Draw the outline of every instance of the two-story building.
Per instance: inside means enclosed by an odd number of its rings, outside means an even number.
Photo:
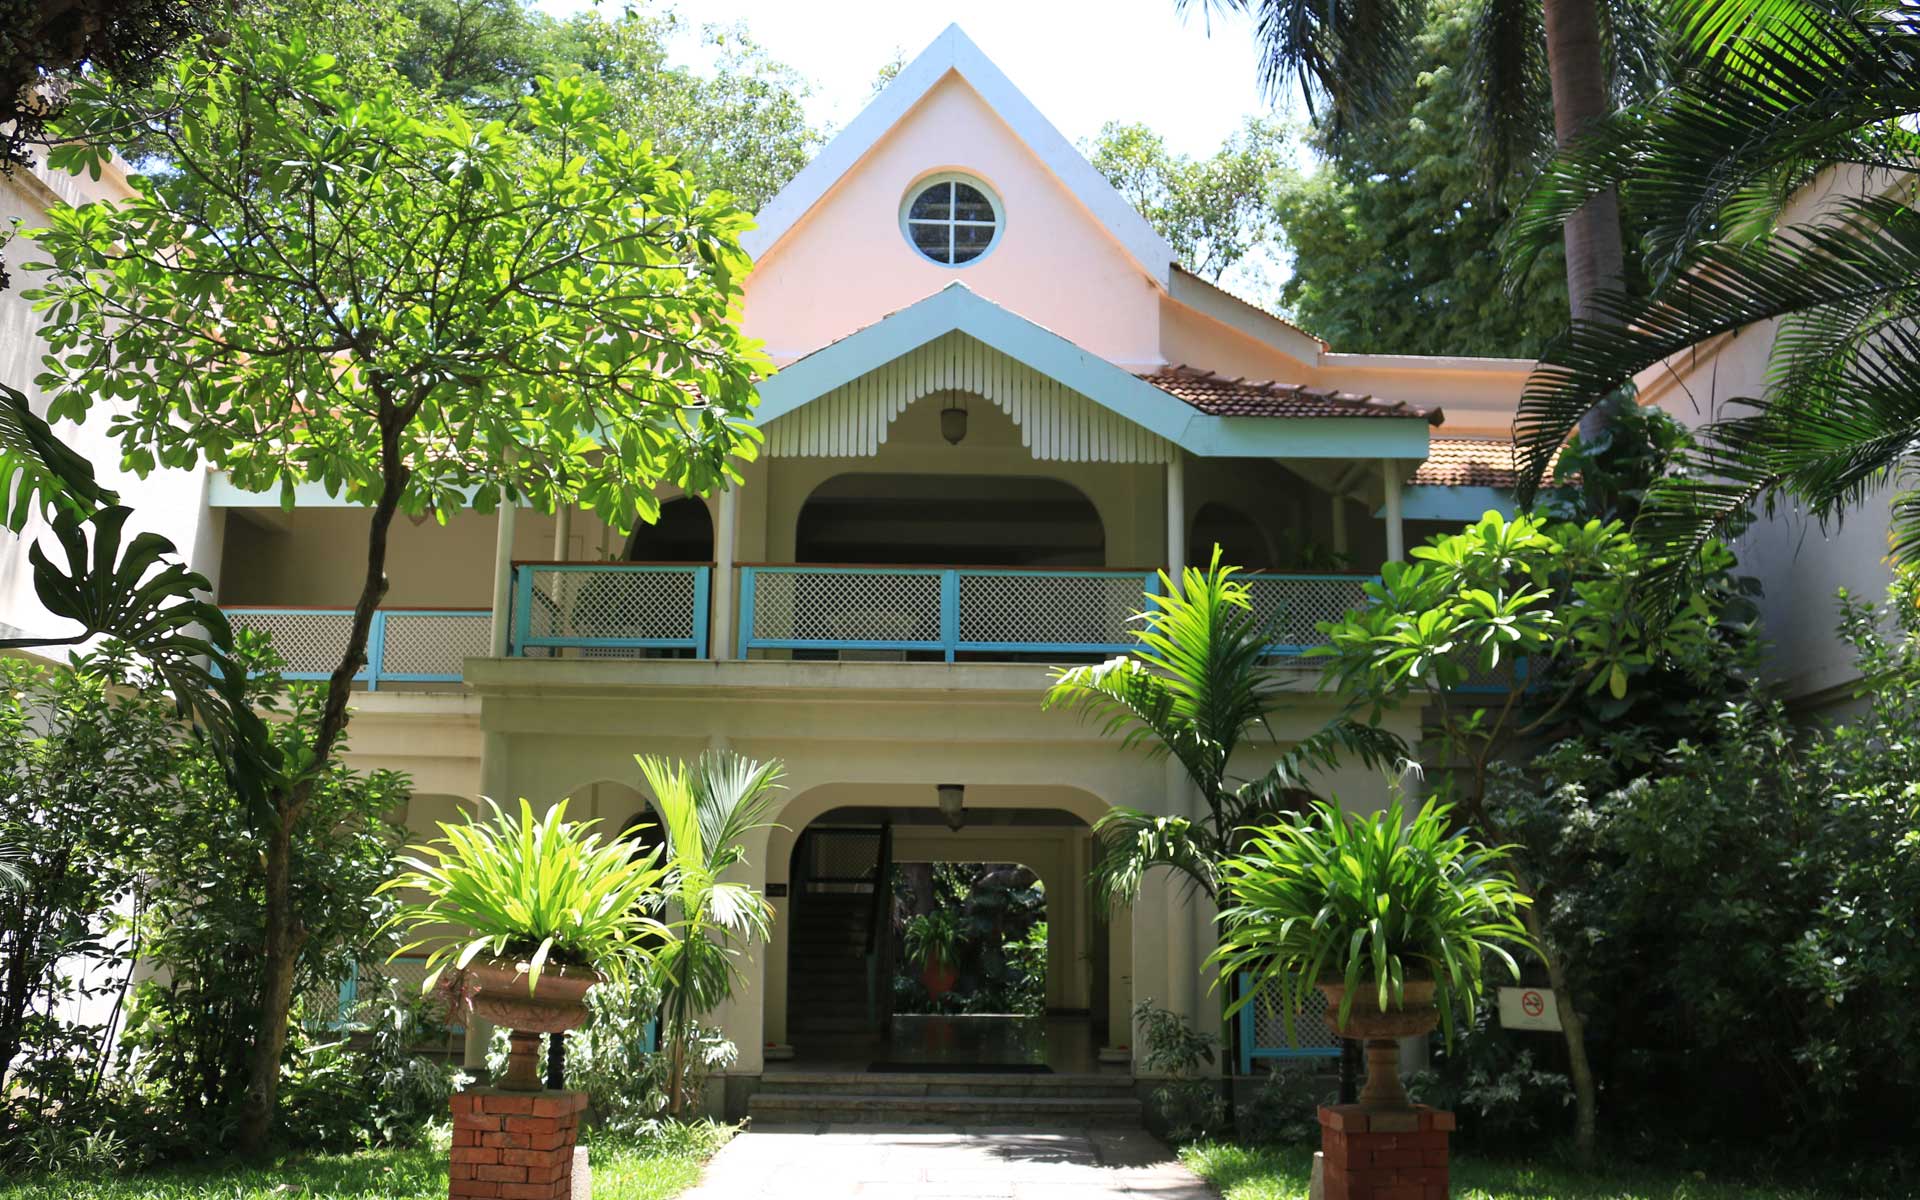
[[[1067,1067],[1130,1061],[1130,1007],[1144,997],[1218,1027],[1201,961],[1212,940],[1211,915],[1159,877],[1132,910],[1103,917],[1089,901],[1090,824],[1112,805],[1182,813],[1194,804],[1178,773],[1041,704],[1054,667],[1124,651],[1127,623],[1159,569],[1203,562],[1218,543],[1298,652],[1359,596],[1360,583],[1419,539],[1510,503],[1509,429],[1528,361],[1347,354],[1178,266],[1169,247],[956,26],[926,49],[758,215],[744,319],[781,367],[760,389],[762,452],[737,490],[668,500],[658,523],[622,536],[592,512],[472,514],[395,529],[388,592],[351,729],[353,760],[408,771],[416,785],[407,823],[424,835],[488,797],[557,802],[616,827],[647,817],[634,754],[694,755],[717,746],[786,764],[780,823],[750,847],[747,877],[770,895],[778,919],[718,1021],[739,1045],[737,1096],[774,1063],[843,1054],[874,994],[864,965],[832,963],[806,934],[808,901],[868,892],[885,862],[1021,862],[1040,875],[1048,900],[1048,1052]],[[355,589],[366,511],[305,487],[293,512],[214,476],[176,474],[125,489],[138,507],[152,491],[166,530],[211,579],[237,624],[269,630],[294,671],[322,678],[337,659]],[[1296,688],[1275,725],[1281,740],[1317,729],[1337,708],[1304,661],[1281,659]],[[37,356],[21,304],[6,297],[7,378],[24,383]],[[1350,807],[1381,803],[1386,781],[1357,767],[1323,781]],[[17,552],[0,582],[14,624],[32,623]]]

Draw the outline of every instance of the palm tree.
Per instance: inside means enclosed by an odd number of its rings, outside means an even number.
[[[724,872],[746,862],[745,838],[754,831],[771,827],[769,817],[777,798],[783,768],[778,761],[756,762],[729,752],[707,752],[691,766],[652,756],[635,756],[665,828],[665,902],[673,938],[655,960],[665,1008],[664,1034],[669,1050],[667,1090],[668,1115],[679,1119],[694,1098],[688,1094],[688,1056],[697,1033],[695,1021],[732,995],[743,945],[768,937],[773,911],[764,897],[747,884],[722,880]]]
[[[1697,449],[1651,489],[1634,532],[1678,563],[1741,520],[1752,506],[1790,496],[1823,520],[1837,520],[1875,491],[1894,482],[1892,552],[1911,562],[1920,548],[1920,231],[1915,166],[1920,157],[1920,17],[1910,5],[1835,6],[1798,0],[1679,0],[1672,15],[1694,65],[1674,89],[1603,124],[1558,155],[1523,205],[1510,237],[1510,261],[1521,268],[1592,195],[1624,186],[1646,241],[1654,291],[1644,300],[1613,293],[1600,297],[1601,320],[1577,324],[1530,379],[1516,426],[1523,459],[1537,484],[1554,450],[1595,404],[1627,387],[1637,373],[1703,341],[1777,321],[1765,387],[1730,401],[1737,413],[1700,430]],[[1816,178],[1826,187],[1818,214],[1792,221],[1787,209]]]
[[[1310,775],[1352,756],[1371,766],[1403,760],[1405,743],[1388,731],[1340,718],[1281,751],[1272,765],[1256,778],[1240,780],[1231,773],[1235,755],[1255,742],[1278,746],[1270,721],[1287,681],[1271,666],[1269,624],[1256,618],[1247,587],[1234,578],[1238,568],[1222,565],[1217,545],[1208,569],[1186,568],[1178,585],[1164,572],[1131,634],[1136,644],[1130,654],[1098,664],[1059,669],[1045,702],[1048,707],[1069,706],[1099,721],[1127,747],[1144,746],[1155,756],[1173,756],[1198,792],[1206,811],[1199,820],[1115,806],[1097,821],[1092,883],[1098,903],[1132,902],[1147,872],[1171,869],[1192,889],[1214,901],[1220,900],[1219,864],[1236,849],[1240,830],[1302,807]]]
[[[1614,110],[1623,98],[1648,91],[1659,74],[1658,31],[1643,0],[1477,0],[1468,69],[1479,101],[1480,149],[1492,180],[1504,184],[1522,164],[1534,160],[1546,141],[1544,114],[1551,112],[1553,143],[1564,146]],[[1299,84],[1311,112],[1337,146],[1344,132],[1377,116],[1408,73],[1413,39],[1427,17],[1427,0],[1175,0],[1181,12],[1197,4],[1206,11],[1243,12],[1252,17],[1261,54],[1260,83],[1268,98],[1277,98],[1291,83]],[[1595,316],[1594,297],[1623,285],[1624,257],[1617,198],[1606,190],[1594,192],[1564,225],[1565,256],[1571,314],[1576,320]]]

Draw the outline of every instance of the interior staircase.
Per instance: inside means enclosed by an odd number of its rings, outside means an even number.
[[[878,1021],[870,1006],[868,962],[869,927],[874,904],[871,893],[809,893],[799,905],[789,937],[789,961],[804,966],[789,973],[789,1036],[800,1041],[877,1032]]]
[[[816,1071],[767,1073],[748,1103],[748,1114],[756,1124],[854,1124],[1067,1127],[1140,1126],[1143,1111],[1129,1076],[1122,1074],[928,1073],[922,1074]]]

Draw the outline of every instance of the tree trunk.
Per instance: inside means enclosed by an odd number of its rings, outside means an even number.
[[[1544,0],[1544,27],[1557,144],[1563,147],[1612,110],[1596,0]],[[1597,319],[1593,301],[1598,293],[1618,289],[1624,284],[1624,256],[1617,193],[1611,190],[1596,196],[1569,217],[1563,229],[1570,312],[1575,321]],[[1605,409],[1597,405],[1580,421],[1579,434],[1587,442],[1604,433],[1611,423]]]
[[[343,657],[330,676],[326,700],[314,738],[307,772],[298,779],[283,781],[271,797],[276,816],[267,851],[262,973],[258,1020],[248,1068],[248,1085],[238,1127],[238,1148],[245,1154],[258,1154],[268,1148],[275,1116],[280,1064],[284,1052],[298,959],[307,935],[291,900],[291,851],[293,835],[308,806],[314,786],[327,769],[346,726],[353,679],[364,662],[372,621],[388,585],[384,568],[391,525],[410,475],[400,451],[399,436],[417,409],[415,405],[404,411],[382,412],[382,492],[370,518],[366,569]]]
[[[1584,1038],[1584,1027],[1561,955],[1549,943],[1544,920],[1536,904],[1523,908],[1523,918],[1546,966],[1550,985],[1553,989],[1569,1058],[1569,1070],[1575,1091],[1576,1115],[1574,1146],[1576,1161],[1585,1168],[1594,1162],[1597,1125],[1597,1090]],[[1531,895],[1537,892],[1523,881],[1522,885]]]

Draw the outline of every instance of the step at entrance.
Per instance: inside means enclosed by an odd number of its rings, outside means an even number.
[[[1006,1073],[971,1073],[783,1072],[764,1076],[748,1105],[749,1117],[761,1124],[919,1124],[1028,1126],[1138,1126],[1142,1120],[1142,1108],[1128,1076]]]

